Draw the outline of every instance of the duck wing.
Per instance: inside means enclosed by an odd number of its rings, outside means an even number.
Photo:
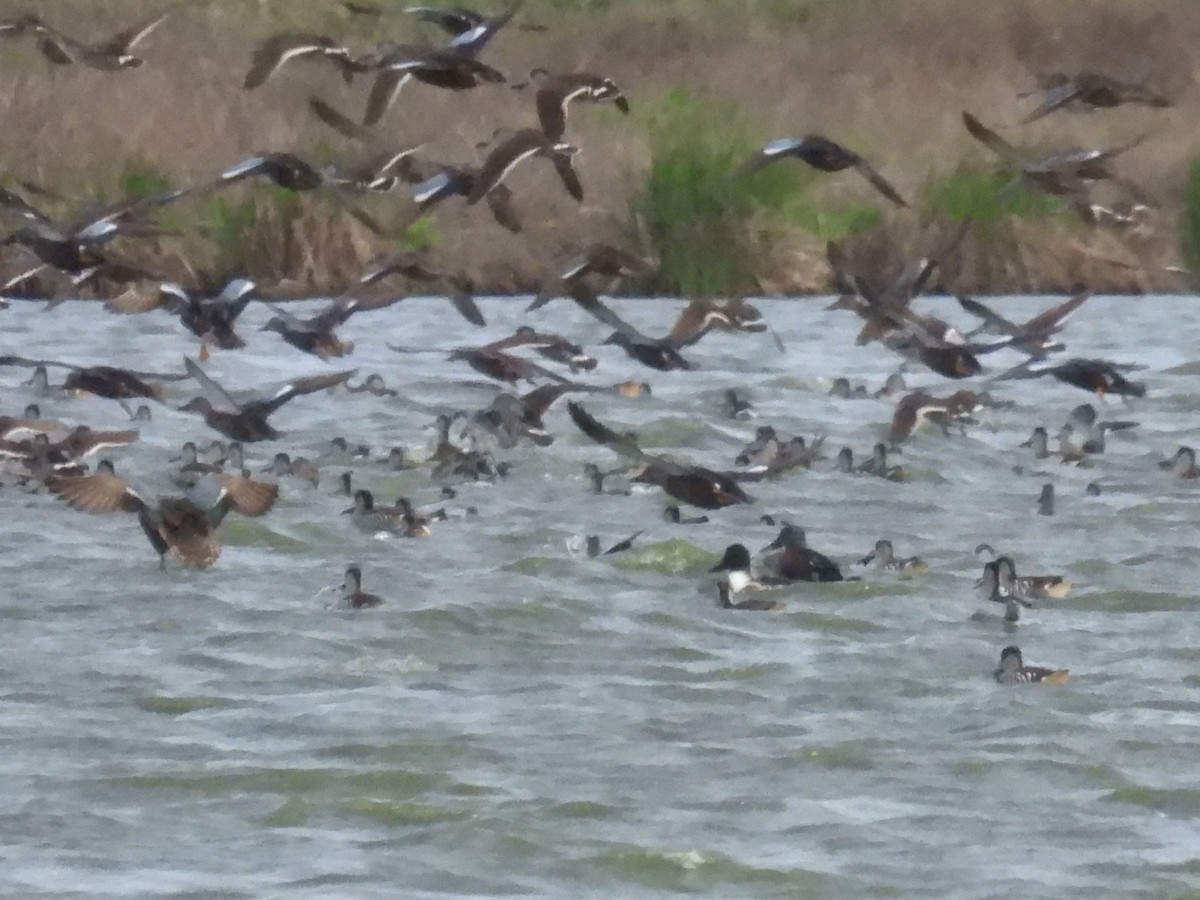
[[[243,88],[249,90],[259,87],[287,62],[302,57],[318,55],[328,55],[338,49],[335,41],[326,36],[302,33],[283,33],[266,38],[257,45],[252,54],[251,66],[243,82]]]
[[[862,157],[857,157],[854,167],[863,175],[872,186],[894,204],[901,207],[908,207],[908,204],[892,185]]]
[[[1023,170],[1038,167],[1011,144],[995,132],[985,126],[981,122],[968,112],[964,111],[962,117],[964,124],[971,136],[1002,158],[1011,165]]]
[[[296,397],[327,389],[343,383],[356,374],[357,369],[302,378],[284,386],[272,396],[246,404],[246,408],[252,408],[264,417]]]
[[[655,340],[647,337],[631,325],[623,320],[601,301],[596,293],[587,285],[582,282],[577,281],[566,286],[568,295],[582,308],[587,311],[600,321],[627,336],[638,343],[655,344]]]
[[[126,481],[117,475],[102,472],[84,476],[52,478],[46,482],[50,490],[74,508],[88,513],[109,513],[120,512],[139,513],[148,508],[146,501],[130,487]]]
[[[184,360],[186,372],[196,381],[202,392],[216,410],[233,413],[239,412],[242,407],[221,385],[207,375],[200,366],[185,356]]]
[[[102,52],[116,56],[124,54],[131,50],[151,33],[172,13],[173,9],[168,9],[125,29],[117,32],[96,48]]]

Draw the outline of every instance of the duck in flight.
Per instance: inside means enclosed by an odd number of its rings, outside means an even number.
[[[36,16],[28,15],[12,22],[9,29],[0,28],[0,33],[10,36],[33,34],[37,35],[39,49],[43,56],[52,63],[59,66],[77,64],[99,71],[112,71],[140,67],[145,61],[132,53],[133,49],[153,32],[172,13],[169,9],[95,42],[87,42],[76,39],[49,25]]]
[[[680,463],[642,451],[634,436],[619,434],[593,417],[581,404],[571,401],[567,407],[574,423],[587,437],[644,466],[643,470],[634,480],[659,485],[670,496],[681,502],[706,509],[717,509],[736,504],[753,503],[753,498],[745,493],[732,473],[715,471],[702,466]]]
[[[582,202],[583,194],[582,185],[572,164],[572,157],[579,151],[575,146],[547,138],[539,129],[524,129],[516,132],[496,146],[488,155],[481,166],[478,176],[467,195],[467,205],[473,205],[502,184],[515,167],[525,160],[540,157],[548,159],[568,193],[578,202]]]
[[[1128,103],[1158,108],[1164,108],[1173,105],[1169,99],[1143,85],[1119,80],[1097,72],[1082,71],[1072,76],[1058,71],[1037,78],[1037,90],[1021,92],[1017,97],[1024,98],[1040,93],[1042,98],[1038,106],[1020,121],[1024,124],[1030,123],[1059,110],[1076,107],[1092,110],[1114,108]]]
[[[268,423],[268,417],[283,405],[296,397],[320,391],[345,382],[354,374],[354,370],[302,378],[285,385],[269,397],[253,399],[240,403],[232,398],[224,389],[189,358],[185,357],[185,366],[188,372],[199,384],[204,394],[189,401],[181,410],[200,413],[211,428],[234,440],[251,442],[277,439],[281,435]]]
[[[284,66],[294,61],[304,59],[328,61],[337,67],[348,84],[352,80],[354,73],[366,70],[353,61],[350,50],[328,36],[309,33],[280,33],[265,38],[254,48],[250,67],[243,81],[243,89],[252,90],[261,86]]]
[[[50,490],[74,508],[91,513],[135,513],[146,536],[160,557],[160,565],[165,566],[167,555],[175,557],[188,566],[204,568],[214,564],[222,549],[216,538],[216,529],[231,510],[250,517],[261,516],[271,509],[278,495],[278,486],[253,481],[240,475],[209,474],[197,479],[182,497],[165,497],[153,505],[114,473],[110,465],[91,475],[50,479]]]
[[[897,206],[908,207],[907,203],[894,187],[859,154],[823,136],[812,134],[799,138],[783,138],[769,142],[741,167],[738,175],[745,176],[758,171],[776,161],[787,158],[798,159],[821,172],[834,173],[854,167],[880,193]]]
[[[587,72],[552,74],[541,67],[530,72],[530,83],[536,85],[535,102],[538,117],[542,132],[550,141],[560,141],[565,134],[569,107],[572,102],[613,103],[622,114],[629,114],[630,107],[627,99],[611,78]]]

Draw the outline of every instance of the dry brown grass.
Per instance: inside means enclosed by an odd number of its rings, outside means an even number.
[[[1175,287],[1167,274],[1106,265],[1101,257],[1160,265],[1177,262],[1175,221],[1200,109],[1194,78],[1200,58],[1200,5],[1188,0],[1059,0],[1051,4],[1032,0],[826,0],[810,4],[807,21],[789,26],[790,5],[759,0],[748,17],[728,16],[729,5],[674,0],[656,11],[618,0],[602,15],[561,14],[534,0],[521,14],[552,26],[547,32],[510,31],[499,36],[486,58],[517,78],[534,66],[608,72],[637,103],[682,83],[744,106],[763,137],[818,131],[862,151],[909,197],[965,157],[988,158],[960,127],[959,112],[968,108],[1025,144],[1112,143],[1150,129],[1154,137],[1118,161],[1120,172],[1142,186],[1159,209],[1149,234],[1132,236],[1046,224],[1013,224],[1007,243],[965,248],[945,276],[960,289],[1059,290],[1081,281],[1105,290]],[[218,0],[182,6],[144,45],[145,67],[115,74],[49,68],[25,42],[2,42],[0,97],[6,127],[0,139],[0,160],[11,175],[45,182],[71,195],[86,195],[130,158],[142,160],[180,184],[202,182],[232,162],[259,150],[341,150],[340,140],[306,113],[305,102],[313,92],[354,113],[361,110],[366,91],[317,66],[294,66],[253,93],[239,88],[254,40],[279,27],[324,27],[363,46],[381,35],[330,5],[277,0]],[[437,256],[487,290],[527,289],[558,258],[583,241],[624,239],[627,204],[647,165],[647,139],[635,116],[625,120],[609,108],[586,108],[572,113],[573,140],[586,149],[578,160],[588,199],[580,208],[533,164],[512,179],[527,231],[518,237],[498,229],[485,210],[452,201],[436,212]],[[423,143],[430,158],[474,163],[494,129],[533,123],[531,97],[499,85],[457,95],[411,84],[381,127],[381,135],[402,145]],[[264,209],[247,241],[264,273],[312,285],[332,285],[383,246],[327,204],[305,201],[294,217]],[[1041,70],[1083,68],[1149,82],[1177,103],[1170,111],[1126,109],[1087,115],[1058,114],[1031,126],[1009,127],[1030,107],[1014,97]],[[773,253],[761,261],[762,283],[782,291],[823,289],[827,276],[819,243],[804,233],[772,235]],[[104,34],[162,6],[150,0],[61,0],[35,6],[42,15],[72,32]],[[862,236],[863,245],[916,246],[933,226],[909,213],[889,216],[883,234]],[[876,200],[859,179],[839,175],[816,188],[825,202]],[[387,35],[403,39],[414,28],[399,15],[388,18]],[[173,247],[176,254],[205,254],[202,235]],[[0,0],[0,17],[35,5]],[[398,194],[381,205],[403,217],[403,201]]]

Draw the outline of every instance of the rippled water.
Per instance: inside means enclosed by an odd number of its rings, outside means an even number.
[[[589,495],[581,464],[616,460],[573,429],[561,404],[546,419],[559,438],[550,449],[517,448],[507,482],[464,486],[449,508],[478,507],[479,517],[443,523],[428,540],[376,540],[351,526],[331,462],[317,491],[289,478],[270,516],[224,524],[225,554],[211,571],[160,570],[133,517],[81,515],[48,496],[0,490],[2,726],[0,847],[6,896],[375,897],[522,895],[572,898],[688,894],[744,898],[849,896],[1090,897],[1171,896],[1200,891],[1200,634],[1195,615],[1197,488],[1156,468],[1180,443],[1197,443],[1200,308],[1185,298],[1094,298],[1066,326],[1071,353],[1146,363],[1147,399],[1106,403],[1101,415],[1140,421],[1088,469],[1036,464],[1017,446],[1037,423],[1055,430],[1086,394],[1047,379],[995,385],[1017,407],[993,412],[965,434],[918,431],[898,459],[913,478],[902,484],[818,468],[752,487],[757,504],[718,512],[707,526],[668,526],[656,488],[630,497]],[[699,371],[664,374],[637,369],[614,347],[598,347],[598,381],[650,376],[653,398],[584,397],[588,409],[615,427],[640,429],[644,446],[725,465],[761,422],[867,452],[892,416],[888,401],[827,398],[835,374],[879,386],[895,362],[880,346],[854,347],[855,320],[818,302],[761,303],[788,348],[781,355],[765,335],[713,335],[689,352]],[[438,411],[486,406],[495,390],[440,354],[397,356],[383,342],[443,348],[503,336],[524,319],[519,302],[484,301],[489,328],[469,332],[443,302],[416,301],[348,323],[361,373],[379,370],[403,398],[339,394],[297,399],[274,417],[286,439],[251,448],[255,469],[278,450],[317,456],[333,435],[427,452]],[[932,567],[913,581],[867,571],[859,583],[788,588],[781,614],[719,611],[705,568],[735,539],[758,549],[776,533],[757,519],[767,512],[804,524],[812,544],[847,566],[885,536]],[[24,305],[3,314],[5,352],[174,370],[196,344],[163,314],[125,318],[73,304],[46,313]],[[1020,571],[1065,573],[1077,583],[1071,597],[1028,611],[1013,633],[998,620],[973,618],[980,540],[1014,554]],[[265,385],[330,367],[257,332],[266,309],[249,310],[249,351],[217,354],[207,368],[230,388]],[[202,421],[162,407],[116,464],[142,488],[164,489],[168,458],[183,439],[208,440]],[[1068,686],[998,687],[990,677],[1002,646],[1017,642],[1030,662],[1071,668]],[[382,498],[437,499],[427,473],[358,464],[355,478]],[[362,563],[366,589],[387,599],[384,609],[353,614],[329,609],[347,562]],[[547,307],[535,322],[595,346],[606,332],[571,303]],[[46,414],[99,426],[124,417],[110,400],[42,400]],[[578,556],[584,533],[612,542],[644,527],[633,553],[589,561]],[[676,302],[615,304],[651,333],[664,331]],[[729,385],[743,386],[761,416],[748,423],[722,418],[720,396]],[[0,369],[7,414],[29,401],[25,370]],[[1057,485],[1057,515],[1035,514],[1042,482]],[[1048,301],[1021,297],[1001,306],[1018,318]],[[953,390],[934,375],[912,372],[908,383]],[[947,301],[927,300],[924,308],[967,322]],[[991,373],[1017,357],[985,358]]]

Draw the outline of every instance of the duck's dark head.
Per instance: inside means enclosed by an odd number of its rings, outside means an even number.
[[[1000,659],[1000,669],[1013,670],[1021,668],[1023,664],[1022,654],[1018,646],[1013,645],[1003,648]]]
[[[791,524],[787,524],[782,527],[778,536],[768,545],[767,549],[802,548],[806,548],[806,534],[801,527]]]
[[[361,588],[361,568],[355,564],[346,568],[342,589],[345,594],[350,595],[359,592]]]
[[[354,501],[354,506],[348,509],[344,510],[342,514],[361,513],[370,512],[374,509],[373,496],[369,490],[363,489],[359,489],[353,493]]]
[[[742,544],[732,544],[727,547],[720,561],[708,571],[710,572],[735,571],[748,571],[750,567],[750,555],[748,549]]]

